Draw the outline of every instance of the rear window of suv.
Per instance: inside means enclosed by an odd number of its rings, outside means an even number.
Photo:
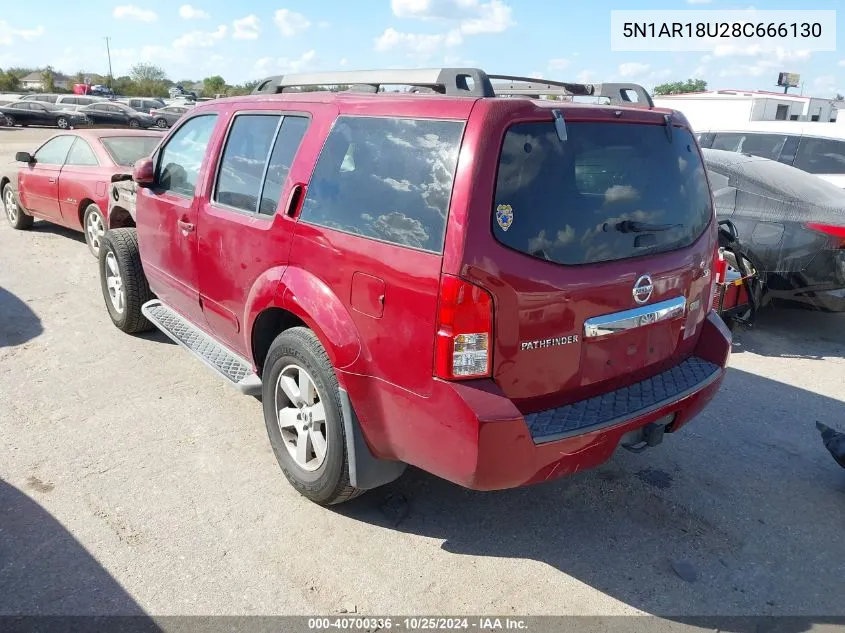
[[[567,123],[567,141],[559,141],[553,122],[515,124],[507,131],[501,152],[493,213],[493,231],[496,238],[505,245],[534,257],[565,265],[587,264],[624,259],[687,247],[701,235],[713,216],[712,204],[704,169],[693,136],[686,130],[674,128],[670,143],[665,126],[627,123]]]

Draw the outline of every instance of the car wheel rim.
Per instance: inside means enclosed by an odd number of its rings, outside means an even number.
[[[109,251],[106,256],[106,283],[111,303],[117,313],[122,314],[125,308],[125,293],[122,284],[122,280],[116,258],[113,252]]]
[[[18,210],[14,195],[10,187],[7,187],[4,196],[4,206],[9,222],[13,224],[16,223],[18,216]]]
[[[139,125],[137,121],[130,121],[129,126],[133,128],[137,128]]]
[[[59,119],[57,122],[58,127],[61,129],[66,129],[67,127],[67,121],[64,119]]]
[[[320,468],[325,461],[327,452],[327,431],[325,406],[313,380],[306,370],[296,365],[289,365],[283,369],[279,376],[275,391],[275,409],[277,413],[277,421],[284,445],[294,462],[304,471],[312,472]]]
[[[160,128],[165,128],[167,124],[166,125],[166,121],[162,120],[158,120],[160,121],[157,121],[157,126]]]
[[[88,215],[88,218],[86,224],[86,232],[89,240],[89,244],[94,252],[98,253],[101,243],[101,239],[105,232],[104,223],[99,213],[93,212]]]

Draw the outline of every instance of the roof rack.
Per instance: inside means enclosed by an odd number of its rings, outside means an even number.
[[[383,86],[392,85],[408,86],[450,96],[492,97],[499,96],[562,96],[566,97],[585,96],[604,98],[615,104],[654,106],[651,97],[642,86],[631,83],[615,83],[593,84],[566,82],[507,75],[488,75],[485,71],[475,68],[430,68],[426,69],[402,69],[301,73],[266,77],[253,89],[252,94],[272,94],[290,92],[307,87],[349,85],[351,91],[377,93]]]

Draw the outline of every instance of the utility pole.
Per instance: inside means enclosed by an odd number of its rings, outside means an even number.
[[[109,68],[109,81],[108,85],[110,89],[113,87],[113,80],[112,65],[111,61],[109,41],[110,41],[110,37],[105,37],[107,52]]]

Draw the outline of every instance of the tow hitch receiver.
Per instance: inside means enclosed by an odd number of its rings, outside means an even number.
[[[654,447],[662,443],[666,427],[674,419],[674,415],[671,415],[654,422],[646,425],[634,431],[627,433],[620,442],[623,448],[634,453],[641,453],[650,447]]]

